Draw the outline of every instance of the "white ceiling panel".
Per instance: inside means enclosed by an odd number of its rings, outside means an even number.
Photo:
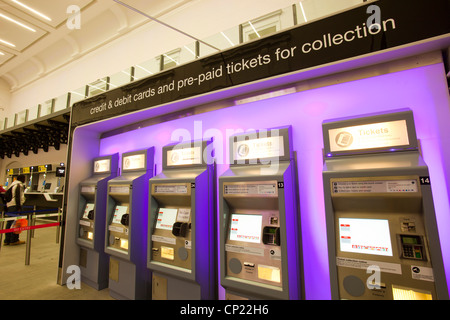
[[[34,78],[39,74],[42,72],[40,65],[38,63],[31,61],[33,60],[28,60],[28,61],[22,64],[16,68],[11,71],[10,73],[18,83],[25,83]]]
[[[21,52],[34,42],[38,40],[47,33],[47,32],[28,22],[5,11],[0,9],[0,44],[3,48],[7,47]]]
[[[0,0],[0,77],[9,83],[12,91],[17,90],[81,57],[143,25],[152,21],[142,15],[111,0]],[[156,18],[162,17],[180,8],[192,0],[121,0],[126,4]],[[70,29],[67,22],[71,15],[71,6],[77,6],[81,11],[81,29]]]
[[[33,80],[38,79],[39,75],[55,70],[71,61],[75,53],[83,56],[83,52],[76,51],[82,46],[73,38],[69,36],[72,30],[68,28],[67,22],[73,11],[71,7],[75,6],[80,9],[82,22],[86,23],[84,27],[89,28],[88,23],[116,4],[111,0],[5,0],[0,0],[0,76],[10,83],[12,90],[17,89]],[[103,44],[102,37],[109,39],[108,30],[85,30],[86,34],[98,32],[101,34],[96,35],[95,40]],[[109,25],[109,27],[116,28],[116,26]]]
[[[21,0],[2,0],[2,2],[17,10],[30,18],[36,19],[43,23],[44,23],[53,28],[55,28],[66,22],[68,16],[67,9],[72,5],[76,5],[82,10],[88,5],[94,1],[92,0]],[[45,17],[49,18],[52,20],[48,21]],[[46,17],[40,16],[39,12]],[[107,1],[109,0],[102,0]]]
[[[82,27],[78,30],[73,30],[69,35],[76,40],[79,45],[82,52],[86,51],[103,43],[117,34],[117,30],[119,29],[119,22],[115,15],[109,10],[107,10],[100,14],[94,19],[88,22],[84,22]]]
[[[58,68],[59,66],[64,65],[67,61],[68,57],[72,56],[75,53],[73,48],[65,39],[61,39],[48,47],[35,56],[39,61],[41,61],[45,68],[44,72],[47,73]]]
[[[1,65],[6,62],[13,57],[14,57],[14,55],[3,50],[0,50],[0,65]]]

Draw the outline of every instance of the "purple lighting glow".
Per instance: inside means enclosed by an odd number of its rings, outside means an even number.
[[[156,175],[162,171],[161,155],[162,147],[170,143],[174,132],[189,134],[192,139],[202,139],[213,136],[215,152],[218,161],[217,172],[218,178],[228,167],[228,137],[239,129],[245,131],[253,129],[262,129],[292,125],[293,150],[297,152],[298,178],[300,189],[300,202],[305,290],[306,299],[331,299],[330,292],[323,184],[322,179],[323,159],[322,122],[326,120],[375,112],[385,112],[401,108],[411,109],[414,114],[417,136],[421,143],[423,157],[429,168],[437,220],[447,280],[450,284],[450,209],[449,198],[450,172],[450,131],[447,126],[450,121],[449,99],[443,64],[436,64],[428,66],[324,87],[208,112],[151,126],[105,138],[100,141],[100,156],[155,146]],[[220,287],[220,299],[224,298],[224,290]]]

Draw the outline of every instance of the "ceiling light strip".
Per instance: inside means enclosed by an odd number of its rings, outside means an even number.
[[[261,38],[260,34],[259,34],[253,24],[249,21],[248,22],[249,24],[258,37],[259,38]]]
[[[0,17],[5,19],[20,26],[33,32],[36,32],[36,30],[16,20],[5,15],[1,13],[0,12]]]
[[[17,47],[15,45],[11,43],[4,40],[0,39],[0,43],[2,43],[12,47]]]
[[[179,65],[179,62],[175,60],[166,54],[163,54],[163,56],[167,58],[173,62],[177,65]]]
[[[85,98],[87,97],[83,94],[81,94],[75,91],[70,91],[71,94],[75,94],[81,96],[81,97]]]
[[[196,53],[192,51],[189,47],[185,46],[184,47],[185,49],[189,51],[192,55],[195,55],[193,56],[197,58],[196,54],[194,54]]]
[[[125,71],[123,71],[121,72],[125,74],[134,80],[136,79],[132,74]],[[116,87],[118,87],[114,85],[110,83],[111,86]]]
[[[150,74],[154,74],[154,73],[139,65],[137,65],[135,66]]]
[[[221,35],[233,46],[235,45],[227,35],[223,32],[221,32]]]
[[[306,17],[305,11],[301,0],[299,3],[302,13],[303,17],[306,23],[308,21]]]
[[[212,48],[218,51],[220,51],[220,49],[197,38],[183,31],[169,25],[157,19],[152,17],[141,11],[122,2],[117,0],[112,0],[115,2],[125,7],[150,19],[158,23],[171,29],[184,35],[199,42]]]
[[[29,11],[45,19],[45,20],[52,21],[52,19],[38,11],[16,0],[10,0],[13,2]]]

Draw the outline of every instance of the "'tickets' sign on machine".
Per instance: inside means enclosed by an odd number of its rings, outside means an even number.
[[[333,129],[329,130],[330,151],[332,152],[361,150],[400,146],[409,145],[408,132],[407,133],[406,121],[402,120],[388,122],[362,125]]]

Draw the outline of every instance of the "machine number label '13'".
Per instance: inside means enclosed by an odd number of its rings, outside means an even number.
[[[283,187],[284,189],[284,182],[278,182],[278,188],[282,189]]]

